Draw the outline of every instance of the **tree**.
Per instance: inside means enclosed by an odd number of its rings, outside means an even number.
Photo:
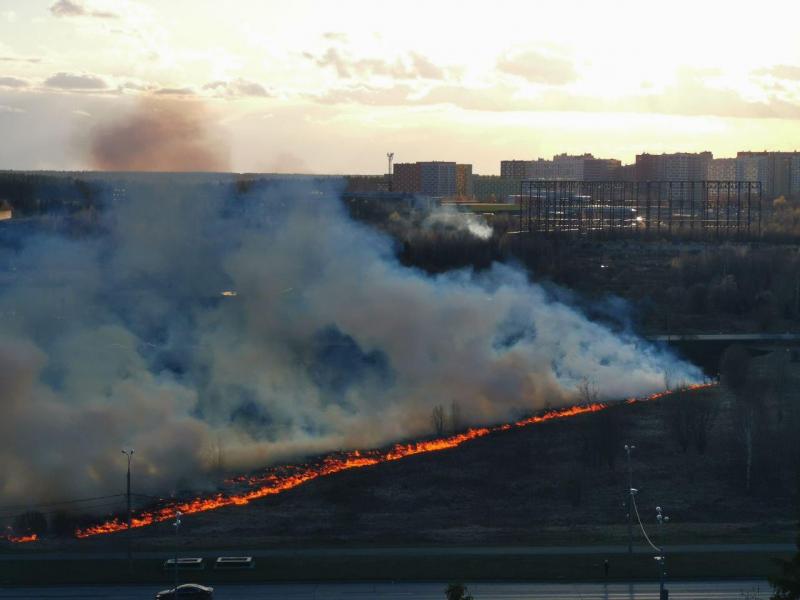
[[[450,583],[446,589],[445,592],[447,600],[473,600],[473,597],[468,592],[467,586],[462,583]]]
[[[717,415],[717,407],[712,398],[705,395],[701,395],[694,400],[692,404],[694,412],[694,422],[692,430],[692,437],[697,453],[703,455],[707,449],[710,433],[713,428]]]
[[[679,385],[673,395],[664,401],[664,412],[667,428],[676,443],[683,453],[687,453],[692,444],[699,454],[704,454],[707,448],[709,436],[715,422],[717,413],[715,404],[708,396],[689,392],[685,383]]]
[[[445,430],[445,412],[442,405],[438,405],[433,408],[431,416],[431,420],[434,432],[437,437],[440,437],[444,436]]]
[[[16,535],[25,535],[34,534],[41,536],[46,533],[48,527],[46,518],[44,514],[38,511],[28,511],[14,518],[13,523],[13,529]]]
[[[578,390],[579,402],[583,404],[593,404],[597,403],[599,394],[595,384],[584,378],[578,385]]]
[[[450,430],[453,435],[459,432],[461,428],[461,414],[460,407],[455,400],[451,402],[450,409]]]
[[[776,561],[780,568],[780,575],[769,577],[770,584],[773,588],[774,592],[771,598],[773,600],[796,600],[800,599],[800,525],[799,523],[796,544],[798,550],[792,558],[788,560],[780,559]]]
[[[750,355],[742,345],[732,345],[726,349],[721,359],[720,368],[720,377],[723,384],[734,396],[736,403],[737,420],[741,431],[745,457],[745,488],[749,493],[751,489],[757,410],[757,396],[750,388]]]
[[[65,511],[58,511],[51,517],[50,524],[50,533],[57,537],[72,537],[75,531],[78,527],[76,518]]]

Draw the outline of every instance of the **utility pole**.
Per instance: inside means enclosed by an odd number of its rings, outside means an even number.
[[[126,536],[127,540],[127,553],[129,574],[132,574],[133,570],[132,555],[132,515],[131,492],[131,465],[132,457],[134,453],[134,448],[124,449],[121,452],[126,455],[127,459],[126,493],[127,509],[127,532]]]
[[[632,530],[632,497],[633,493],[632,479],[631,452],[635,449],[634,445],[625,444],[624,448],[627,456],[628,478],[627,509],[628,545],[628,551],[629,555],[632,555],[632,541],[633,537]]]

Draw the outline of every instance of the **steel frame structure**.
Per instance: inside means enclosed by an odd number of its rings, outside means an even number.
[[[703,237],[760,237],[762,228],[762,183],[755,181],[650,181],[646,182],[614,181],[589,182],[581,181],[525,180],[521,182],[519,205],[519,232],[570,233],[583,235],[621,233],[641,235]]]

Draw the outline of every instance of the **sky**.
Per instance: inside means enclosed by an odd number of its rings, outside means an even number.
[[[395,152],[395,161],[444,160],[472,163],[477,174],[498,174],[501,159],[549,158],[560,152],[581,153],[632,162],[637,153],[710,150],[720,158],[744,150],[793,150],[800,145],[800,42],[796,34],[800,5],[796,0],[640,0],[478,1],[246,0],[0,0],[0,169],[92,169],[103,165],[92,152],[94,136],[145,107],[170,106],[170,114],[190,114],[200,121],[223,158],[220,169],[244,172],[382,173],[386,171],[386,152]]]

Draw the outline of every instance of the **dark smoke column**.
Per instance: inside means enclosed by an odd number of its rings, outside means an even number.
[[[89,148],[91,161],[94,168],[110,171],[176,171],[181,172],[224,171],[228,169],[227,146],[213,134],[212,120],[206,107],[200,102],[193,100],[165,100],[145,99],[140,101],[132,113],[112,122],[99,125],[93,130]]]

